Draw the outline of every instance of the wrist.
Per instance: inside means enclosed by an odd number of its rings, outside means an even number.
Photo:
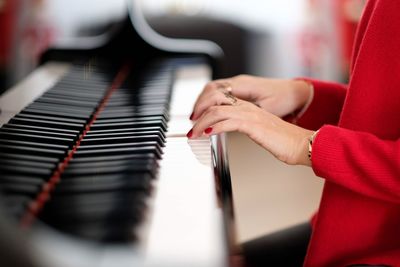
[[[309,103],[313,92],[313,87],[311,83],[307,81],[299,79],[294,79],[296,80],[292,80],[292,85],[294,97],[296,100],[297,105],[296,108],[297,110],[302,109],[305,105]]]
[[[305,130],[299,138],[298,144],[299,144],[298,148],[297,165],[311,166],[312,141],[313,141],[317,133],[317,132],[312,131],[308,130]]]

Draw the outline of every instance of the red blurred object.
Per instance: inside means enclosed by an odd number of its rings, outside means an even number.
[[[353,48],[354,40],[358,23],[362,13],[366,1],[358,0],[341,0],[335,1],[336,7],[335,5],[337,21],[337,25],[340,43],[343,64],[342,68],[344,73],[348,73]]]
[[[13,34],[15,31],[17,23],[17,15],[19,7],[19,0],[6,1],[8,0],[0,0],[0,60],[0,68],[3,69],[7,66],[11,56],[11,52],[14,35]]]
[[[0,93],[22,79],[34,69],[37,65],[41,55],[51,44],[54,39],[54,30],[46,12],[47,0],[0,0]]]

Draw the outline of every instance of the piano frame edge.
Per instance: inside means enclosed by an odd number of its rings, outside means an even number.
[[[231,176],[229,168],[228,151],[227,146],[227,133],[222,134],[210,136],[213,165],[214,169],[214,174],[216,179],[217,193],[219,204],[222,208],[224,225],[225,233],[226,237],[227,247],[230,253],[234,252],[235,248],[236,240],[236,233],[234,208],[232,188]]]

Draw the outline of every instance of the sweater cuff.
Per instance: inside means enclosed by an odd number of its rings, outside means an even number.
[[[326,178],[327,169],[337,169],[342,167],[334,165],[344,159],[335,158],[336,153],[331,152],[337,150],[337,144],[333,141],[337,136],[336,131],[337,127],[330,125],[325,125],[320,128],[313,142],[312,154],[311,161],[312,168],[315,174],[320,177]]]
[[[325,124],[331,124],[335,125],[338,123],[346,92],[347,91],[345,86],[340,84],[316,80],[305,78],[298,78],[306,81],[311,83],[314,87],[312,100],[307,108],[301,115],[297,120],[297,124],[302,127],[313,130],[317,130]]]

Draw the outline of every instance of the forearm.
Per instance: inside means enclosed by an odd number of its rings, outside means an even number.
[[[325,125],[320,130],[317,135],[312,147],[312,168],[317,175],[349,189],[368,196],[392,202],[400,203],[400,139],[394,140],[384,140],[370,133],[355,131],[329,125]]]

